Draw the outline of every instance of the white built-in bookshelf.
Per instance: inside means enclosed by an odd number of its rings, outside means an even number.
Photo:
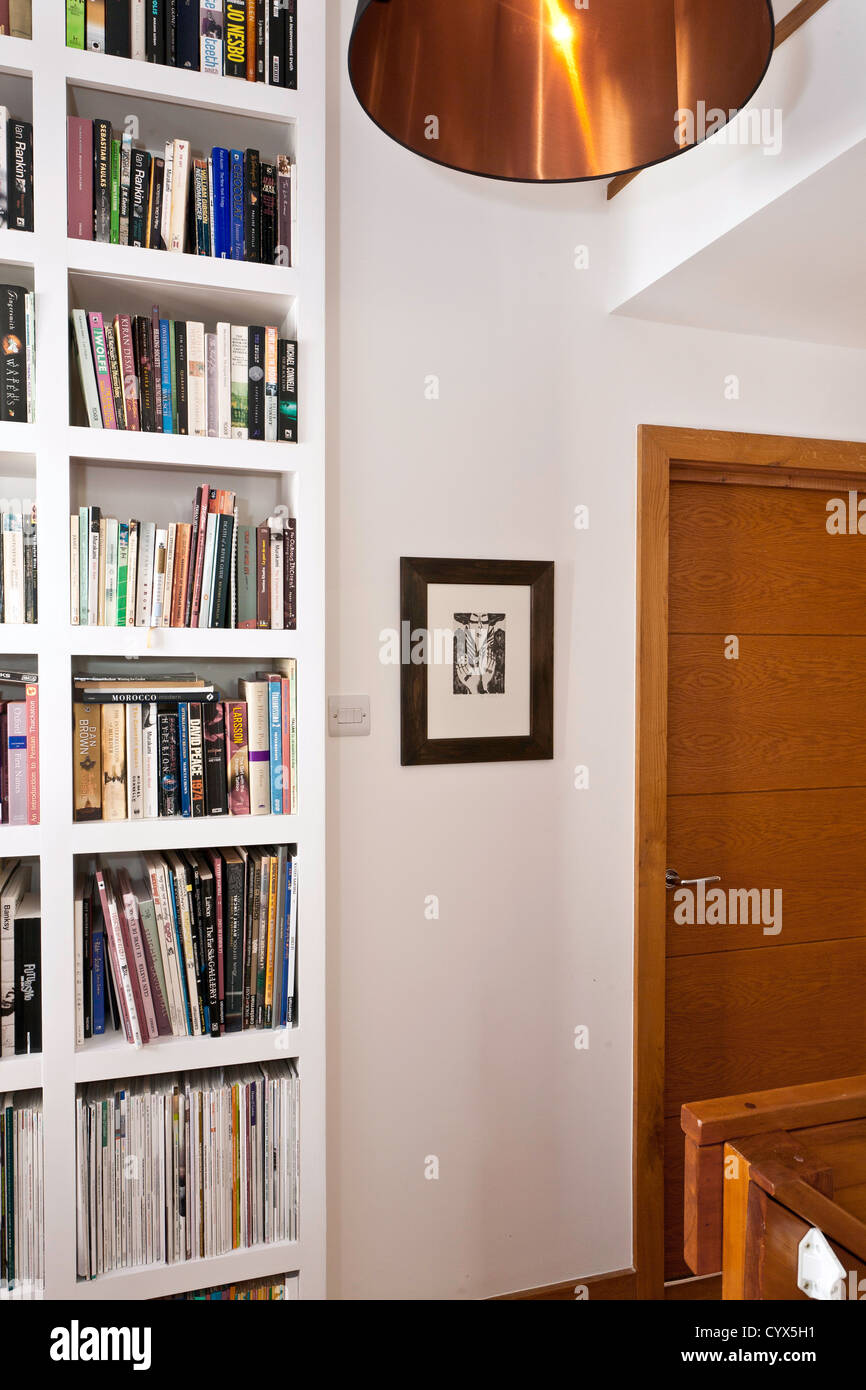
[[[45,1158],[46,1299],[148,1299],[200,1287],[297,1272],[300,1298],[325,1295],[324,823],[324,50],[325,6],[312,0],[299,6],[298,42],[300,85],[298,92],[65,48],[63,4],[33,5],[33,42],[0,37],[0,102],[34,123],[34,233],[0,230],[0,280],[36,288],[36,419],[29,425],[0,424],[0,494],[29,482],[38,504],[38,625],[0,627],[2,661],[38,662],[40,711],[41,825],[0,828],[0,855],[40,858],[43,941],[43,1051],[40,1057],[0,1057],[0,1093],[42,1088]],[[287,1059],[299,1062],[301,1125],[299,1240],[171,1266],[151,1266],[83,1282],[76,1275],[75,1089],[86,1082]],[[137,851],[296,843],[302,864],[298,952],[298,1021],[289,1041],[276,1030],[159,1041],[136,1051],[120,1032],[75,1046],[73,899],[78,857],[130,854]],[[299,815],[72,823],[72,673],[120,659],[248,675],[265,660],[299,659]],[[224,474],[226,488],[239,488],[252,516],[267,515],[275,500],[290,502],[298,519],[298,617],[297,632],[73,627],[69,607],[69,515],[78,505],[103,498],[129,515],[156,515],[161,500],[186,497],[192,479],[214,481]],[[66,239],[66,115],[140,117],[143,141],[185,135],[204,148],[221,142],[293,154],[298,168],[296,242],[292,269]],[[75,306],[123,309],[154,302],[181,316],[276,324],[299,343],[300,443],[276,444],[82,428],[77,380],[70,369],[68,315]]]

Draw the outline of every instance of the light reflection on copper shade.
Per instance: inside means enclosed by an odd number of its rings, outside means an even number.
[[[389,136],[424,158],[469,172],[511,180],[568,181],[605,177],[651,164],[682,152],[677,140],[677,112],[683,109],[737,111],[750,100],[765,74],[774,43],[771,0],[588,0],[587,8],[577,8],[572,0],[360,0],[349,50],[349,76],[362,107]],[[430,139],[431,117],[436,117],[438,138]]]

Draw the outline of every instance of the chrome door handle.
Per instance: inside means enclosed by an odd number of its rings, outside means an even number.
[[[665,878],[665,883],[667,891],[671,891],[681,886],[694,885],[701,883],[710,883],[722,881],[718,875],[687,879],[681,879],[679,873],[675,870],[667,868]]]

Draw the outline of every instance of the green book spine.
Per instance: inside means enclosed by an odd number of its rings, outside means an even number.
[[[169,320],[169,345],[171,388],[172,432],[178,434],[177,386],[175,343],[175,321]]]
[[[66,0],[66,46],[83,50],[85,45],[85,0]]]
[[[128,582],[128,558],[129,528],[128,523],[119,523],[118,552],[117,618],[116,626],[126,627]]]
[[[120,244],[120,166],[121,144],[120,139],[111,139],[110,185],[110,244]]]

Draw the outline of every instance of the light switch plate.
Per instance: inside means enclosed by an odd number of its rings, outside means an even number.
[[[352,695],[328,696],[328,732],[330,737],[361,737],[370,735],[370,695]]]

